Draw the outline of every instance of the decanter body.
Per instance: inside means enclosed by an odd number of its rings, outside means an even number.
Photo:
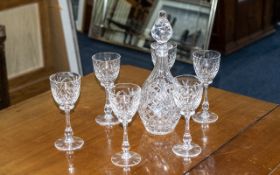
[[[156,64],[154,68],[148,78],[144,83],[142,90],[142,95],[140,104],[138,112],[145,127],[148,132],[154,134],[159,135],[163,135],[172,132],[177,124],[180,117],[179,109],[177,107],[173,99],[172,91],[175,86],[176,80],[171,74],[168,60],[168,55],[170,47],[170,44],[166,42],[172,37],[172,30],[171,26],[166,17],[166,13],[163,11],[161,11],[159,17],[156,21],[152,29],[152,34],[153,38],[158,42],[152,44],[155,49]]]

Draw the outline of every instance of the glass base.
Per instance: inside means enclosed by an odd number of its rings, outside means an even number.
[[[120,123],[116,117],[112,115],[110,116],[112,116],[111,119],[105,118],[105,114],[100,114],[102,115],[98,115],[95,119],[96,123],[102,126],[109,126],[116,125]]]
[[[196,113],[196,114],[192,116],[192,119],[196,122],[202,124],[208,124],[216,122],[218,119],[218,115],[214,113],[210,112],[200,112]]]
[[[69,143],[66,143],[64,139],[65,138],[61,138],[57,140],[56,141],[54,145],[58,150],[63,151],[72,151],[76,150],[81,149],[84,143],[83,139],[82,139],[78,137],[73,136],[73,142]]]
[[[186,147],[185,145],[181,144],[174,145],[172,148],[173,153],[177,155],[178,156],[186,158],[193,157],[194,157],[198,156],[201,152],[201,147],[198,145],[194,143],[191,143],[191,147]]]
[[[140,163],[141,161],[141,156],[137,153],[129,151],[130,157],[127,159],[125,159],[121,156],[123,156],[123,152],[115,153],[117,154],[112,155],[111,160],[113,164],[117,166],[126,168],[134,166]]]

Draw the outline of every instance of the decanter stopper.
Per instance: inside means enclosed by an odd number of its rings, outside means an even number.
[[[157,41],[157,43],[161,44],[165,43],[172,37],[173,31],[173,30],[167,18],[167,15],[165,11],[163,10],[162,9],[159,13],[159,15],[158,19],[156,19],[155,23],[152,28],[151,33],[152,37]]]

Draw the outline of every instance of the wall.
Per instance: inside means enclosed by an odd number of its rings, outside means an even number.
[[[5,10],[0,12],[0,18],[1,24],[6,27],[6,31],[7,39],[5,44],[6,50],[6,59],[8,78],[10,79],[30,71],[37,69],[42,68],[44,63],[43,57],[41,28],[40,24],[38,4],[36,3],[32,3],[26,5]]]
[[[58,3],[58,0],[8,0],[0,1],[0,23],[5,23],[7,26],[6,58],[8,63],[9,83],[9,92],[12,104],[14,104],[25,99],[49,90],[49,79],[50,74],[60,71],[68,71],[69,69],[64,35],[62,27],[60,14],[61,8]]]

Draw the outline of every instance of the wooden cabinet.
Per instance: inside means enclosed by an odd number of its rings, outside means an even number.
[[[212,34],[211,39],[210,48],[218,50],[226,54],[230,53],[239,49],[250,43],[255,41],[267,35],[272,33],[274,30],[272,21],[273,13],[273,0],[219,0]]]
[[[278,0],[274,0],[274,6],[273,4],[274,8],[273,21],[275,23],[280,22],[280,1]]]
[[[60,15],[60,7],[57,0],[10,0],[8,1],[0,1],[0,23],[6,27],[6,40],[5,44],[7,73],[6,78],[8,77],[10,102],[14,104],[21,101],[46,91],[50,88],[48,79],[49,75],[55,72],[69,70],[66,48],[62,25]],[[0,72],[2,71],[0,66]]]

